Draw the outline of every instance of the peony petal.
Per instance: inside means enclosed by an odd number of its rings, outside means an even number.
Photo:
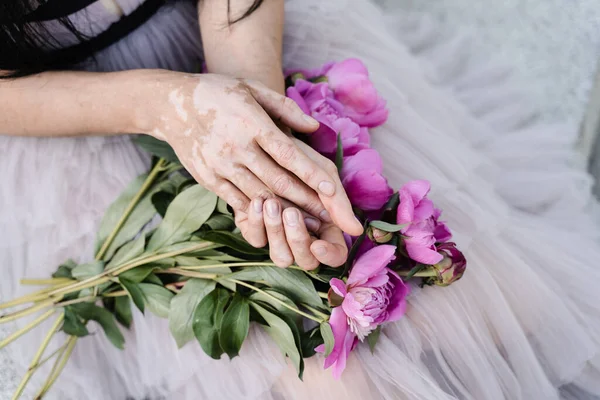
[[[327,73],[328,80],[332,87],[337,87],[341,83],[350,75],[359,75],[368,76],[368,71],[366,67],[362,61],[355,58],[351,58],[331,65]]]
[[[346,297],[347,291],[346,284],[341,280],[337,278],[332,278],[329,282],[330,285],[333,291],[338,295],[342,297]]]
[[[347,318],[341,307],[336,307],[332,309],[329,321],[334,338],[334,346],[332,351],[329,356],[325,358],[324,368],[327,369],[337,361],[343,348],[346,335],[349,331],[347,322]]]
[[[388,245],[380,245],[368,251],[356,260],[351,270],[346,284],[349,286],[359,282],[366,282],[370,277],[375,275],[386,267],[395,257],[396,246]]]
[[[413,200],[416,206],[421,200],[423,200],[430,190],[430,185],[429,181],[425,180],[414,180],[408,182],[404,185],[402,187],[405,191],[409,193]]]
[[[379,98],[377,91],[368,77],[354,74],[352,75],[347,75],[344,80],[332,86],[336,99],[354,112],[362,114],[367,114],[375,109],[377,106]]]
[[[295,101],[305,114],[310,114],[310,110],[306,102],[302,96],[299,92],[296,87],[289,87],[286,91],[286,95],[290,98]]]
[[[400,277],[392,270],[388,269],[388,275],[390,279],[394,285],[394,291],[392,296],[387,310],[388,314],[387,321],[396,321],[400,319],[404,314],[406,309],[406,298],[410,292],[410,287],[404,283]]]
[[[414,219],[414,211],[415,205],[409,191],[403,187],[399,191],[399,198],[400,202],[398,206],[397,213],[397,224],[403,225],[412,223]],[[408,226],[401,230],[404,234],[409,227]]]
[[[343,114],[350,118],[355,122],[362,127],[367,127],[371,128],[381,125],[387,121],[389,113],[389,111],[386,107],[385,109],[386,103],[382,98],[379,98],[378,103],[375,109],[365,114],[356,112],[352,108],[348,107],[344,108]]]
[[[406,248],[407,252],[411,259],[418,262],[428,265],[433,265],[439,262],[443,259],[443,256],[433,249],[429,247],[424,246],[421,244],[412,242],[408,239],[405,240]]]
[[[435,228],[434,233],[435,241],[443,243],[448,241],[452,239],[452,234],[450,230],[445,223],[442,222],[438,222]]]
[[[389,186],[386,179],[380,174],[374,171],[362,170],[353,173],[345,177],[342,182],[345,190],[352,205],[362,210],[378,210],[386,203],[393,193],[393,191]]]
[[[423,221],[429,218],[431,218],[434,210],[434,206],[432,201],[426,198],[423,198],[414,209],[414,217],[413,221]]]
[[[373,149],[364,149],[349,157],[344,157],[341,175],[342,178],[350,173],[362,170],[370,170],[379,173],[383,172],[383,162],[378,152]]]
[[[357,341],[357,337],[349,330],[347,330],[342,346],[342,348],[335,363],[334,364],[332,370],[332,374],[335,379],[339,379],[345,368],[346,364],[348,358],[350,353],[356,345]]]

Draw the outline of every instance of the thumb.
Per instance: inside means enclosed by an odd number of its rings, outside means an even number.
[[[245,80],[244,82],[255,99],[274,120],[279,120],[289,127],[298,132],[307,133],[313,133],[319,126],[319,122],[302,111],[295,101],[270,89],[264,85],[256,81],[250,80]]]

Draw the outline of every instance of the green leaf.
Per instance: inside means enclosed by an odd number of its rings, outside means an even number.
[[[222,214],[231,216],[232,214],[228,207],[227,203],[222,199],[220,197],[218,200],[217,207],[217,211]]]
[[[71,259],[69,259],[66,261],[58,267],[56,272],[52,274],[53,279],[54,278],[72,278],[71,270],[78,265]]]
[[[99,307],[91,303],[79,303],[71,306],[79,316],[86,320],[93,320],[99,323],[106,335],[113,345],[122,350],[124,346],[124,338],[118,327],[112,314],[107,310],[105,308]]]
[[[221,252],[216,250],[209,250],[205,251],[199,252],[195,254],[195,257],[206,260],[221,261],[226,261],[239,262],[248,261],[248,260]]]
[[[168,318],[169,315],[170,303],[174,295],[172,292],[162,286],[145,283],[140,283],[139,286],[145,298],[149,310],[154,314],[162,318]]]
[[[341,133],[337,133],[337,144],[336,153],[335,164],[337,168],[340,174],[343,166],[343,158],[344,154]]]
[[[157,267],[156,265],[143,265],[124,272],[119,275],[120,278],[123,278],[134,283],[139,283],[145,280]]]
[[[316,290],[312,281],[303,271],[287,268],[287,269],[263,266],[247,267],[226,277],[239,280],[256,282],[259,281],[263,282],[280,292],[285,293],[296,303],[303,303],[315,307],[322,307],[323,303]]]
[[[151,201],[156,211],[164,218],[168,207],[175,197],[175,194],[164,191],[160,191],[153,194],[151,198]]]
[[[313,330],[302,333],[301,338],[301,344],[302,356],[305,358],[313,357],[316,353],[314,349],[318,346],[325,343],[324,342],[320,332],[320,327],[316,326]]]
[[[385,205],[384,204],[383,210],[394,210],[398,207],[399,203],[399,193],[395,192],[388,200]]]
[[[148,283],[156,285],[163,286],[163,282],[161,280],[156,274],[152,273],[149,274],[149,275],[145,277],[143,281],[144,283]]]
[[[148,176],[147,173],[139,176],[127,186],[127,187],[121,194],[108,208],[101,222],[98,232],[95,245],[94,253],[98,252],[104,242],[109,236],[131,201],[140,190]]]
[[[195,336],[205,353],[214,359],[219,359],[224,352],[219,343],[219,335],[224,314],[225,308],[231,296],[225,289],[217,288],[204,297],[195,310],[193,324],[193,329]]]
[[[373,355],[375,347],[380,335],[381,331],[381,325],[379,325],[376,329],[371,332],[367,337],[367,341],[371,352]]]
[[[207,294],[216,288],[216,282],[202,279],[189,279],[186,283],[182,290],[175,296],[171,300],[169,317],[169,328],[179,348],[186,344],[190,340],[194,338],[193,325],[194,314],[198,305]]]
[[[214,230],[199,233],[198,236],[207,241],[220,244],[242,253],[253,255],[268,255],[269,253],[267,249],[257,249],[250,245],[240,234],[236,234],[226,231],[218,231]]]
[[[375,220],[370,222],[370,226],[382,230],[386,232],[390,232],[392,233],[397,232],[409,225],[407,224],[398,225],[396,224],[391,224],[383,221]]]
[[[131,140],[136,144],[149,153],[158,157],[166,159],[167,161],[180,163],[176,154],[169,144],[166,143],[151,136],[145,135],[140,135]]]
[[[324,355],[329,356],[332,351],[334,347],[334,338],[331,326],[328,322],[324,322],[320,324],[320,332],[324,342],[325,347],[325,351]]]
[[[299,314],[298,314],[282,305],[280,302],[282,302],[286,304],[294,309],[298,310],[297,305],[288,297],[286,295],[274,290],[267,288],[261,290],[269,295],[275,297],[277,301],[263,293],[259,292],[255,292],[250,295],[250,300],[256,302],[260,302],[268,304],[280,313],[289,315],[290,318],[294,320],[298,319]]]
[[[64,308],[64,320],[62,329],[66,334],[81,337],[85,336],[89,334],[89,332],[84,323],[81,321],[79,316],[68,306]]]
[[[128,296],[121,296],[115,298],[115,314],[117,321],[123,325],[128,328],[131,326],[132,319],[133,319],[132,315],[131,304],[130,300]]]
[[[138,284],[125,278],[120,275],[119,281],[128,293],[130,298],[139,310],[144,313],[145,306],[144,295]]]
[[[264,326],[265,331],[269,334],[278,346],[284,357],[287,355],[292,361],[298,374],[301,374],[301,364],[303,360],[295,339],[293,330],[296,326],[292,327],[281,318],[275,314],[270,312],[266,309],[255,303],[251,303],[252,307],[258,312],[268,325],[269,326]]]
[[[163,220],[157,229],[152,235],[147,247],[147,251],[153,251],[172,244],[188,240],[192,233],[198,230],[211,216],[216,206],[217,200],[217,196],[211,192],[199,185],[194,185],[177,196],[170,205]]]
[[[341,271],[340,277],[347,277],[351,267],[352,267],[354,259],[362,243],[365,239],[367,232],[366,227],[367,223],[366,221],[363,227],[364,229],[363,233],[356,239],[352,246],[349,250],[347,259],[343,269]]]
[[[228,231],[232,230],[235,226],[235,222],[232,216],[228,215],[216,214],[211,217],[205,224],[206,227],[210,228],[210,230],[221,230]]]
[[[145,235],[141,234],[138,238],[131,241],[122,246],[114,255],[106,267],[108,269],[121,265],[131,260],[140,255],[144,252],[145,242]]]
[[[238,355],[242,345],[248,334],[249,328],[249,303],[248,299],[236,292],[231,302],[224,314],[219,335],[219,343],[224,352],[231,358],[233,358]]]
[[[100,274],[104,271],[104,261],[95,261],[93,262],[79,265],[71,270],[72,277],[78,280],[84,280],[88,278],[93,277]]]

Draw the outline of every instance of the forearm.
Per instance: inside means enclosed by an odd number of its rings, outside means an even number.
[[[62,72],[48,72],[16,79],[0,80],[0,134],[24,136],[51,136],[106,135],[128,133],[135,133],[138,126],[136,112],[133,107],[137,102],[138,94],[134,84],[136,71],[112,73]]]
[[[228,26],[228,18],[227,1],[217,0],[201,0],[199,8],[199,16],[205,56],[209,71],[232,76],[258,80],[272,89],[280,93],[284,93],[284,83],[282,71],[282,49],[284,18],[284,0],[265,0],[262,5],[247,18]],[[230,0],[230,10],[229,15],[232,21],[242,15],[252,4],[253,0]]]

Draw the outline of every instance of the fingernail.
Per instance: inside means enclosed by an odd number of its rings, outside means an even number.
[[[320,225],[319,221],[314,218],[308,217],[304,219],[304,222],[306,226],[309,231],[316,232],[319,230],[320,226]]]
[[[331,182],[327,181],[323,181],[319,183],[318,188],[320,192],[327,196],[331,196],[334,195],[335,191],[335,185]]]
[[[327,248],[324,246],[318,246],[313,249],[313,250],[315,254],[319,256],[323,256],[327,254]]]
[[[261,214],[262,213],[263,205],[263,200],[260,198],[253,200],[253,206],[254,210],[257,214]]]
[[[319,123],[318,121],[309,115],[305,114],[304,113],[303,118],[304,120],[309,123],[313,125],[318,125]]]
[[[288,209],[284,210],[284,215],[285,221],[288,226],[296,226],[298,223],[298,213],[296,210],[292,209]]]
[[[332,222],[331,216],[327,210],[323,210],[319,215],[322,221],[328,222]]]
[[[272,218],[277,218],[277,217],[279,213],[279,203],[275,200],[268,200],[266,203],[266,208],[268,216]]]

